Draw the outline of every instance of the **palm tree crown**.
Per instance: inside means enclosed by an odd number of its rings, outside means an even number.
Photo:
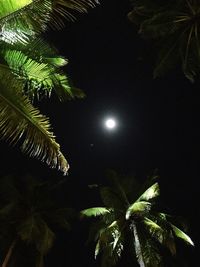
[[[178,64],[182,64],[182,69],[186,77],[193,83],[195,79],[200,73],[200,46],[199,42],[200,26],[200,5],[199,1],[193,0],[154,1],[152,0],[131,0],[133,8],[129,15],[128,14],[130,20],[139,26],[139,32],[144,38],[154,40],[158,47],[158,57],[154,72],[154,77],[159,76],[170,70]]]
[[[33,259],[27,265],[33,264],[34,267],[42,267],[43,263],[44,257],[52,246],[55,238],[55,229],[59,226],[69,231],[70,227],[69,220],[71,220],[73,216],[73,210],[63,207],[57,207],[56,203],[56,199],[52,197],[55,192],[55,185],[53,188],[50,183],[37,181],[30,176],[22,177],[8,177],[4,177],[0,179],[0,245],[1,255],[5,255],[2,267],[13,266],[24,266],[20,264],[21,260],[25,261],[29,260],[23,251],[33,254]]]
[[[134,245],[135,254],[140,267],[156,267],[161,266],[162,258],[159,248],[161,245],[167,247],[173,256],[176,252],[175,239],[173,238],[177,237],[183,240],[187,243],[193,246],[193,243],[189,236],[173,224],[170,221],[170,216],[164,213],[156,211],[154,206],[156,199],[160,194],[159,185],[156,181],[141,194],[137,196],[135,189],[138,189],[138,186],[133,179],[124,179],[120,181],[115,174],[110,187],[100,187],[101,198],[105,206],[86,209],[81,211],[81,216],[92,217],[90,216],[99,217],[99,221],[96,222],[92,228],[91,232],[96,242],[95,254],[95,258],[101,253],[102,267],[115,265],[121,255],[128,241],[130,245],[130,251],[132,251],[132,245]]]

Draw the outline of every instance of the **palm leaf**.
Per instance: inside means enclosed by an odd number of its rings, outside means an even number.
[[[2,30],[0,39],[8,43],[16,43],[18,42],[26,44],[31,37],[42,32],[46,30],[48,22],[52,27],[58,28],[63,25],[62,21],[59,17],[65,17],[69,19],[73,19],[75,17],[71,15],[71,10],[75,10],[79,12],[86,12],[88,7],[94,7],[95,3],[99,2],[95,0],[76,0],[78,1],[70,0],[53,0],[55,1],[47,0],[9,0],[5,1],[1,1],[0,6],[0,26]]]
[[[58,57],[45,60],[50,62],[50,64],[37,61],[27,56],[20,51],[14,50],[7,50],[4,54],[4,58],[8,65],[11,71],[18,77],[23,80],[26,85],[26,93],[32,100],[36,95],[39,100],[41,96],[50,96],[52,90],[54,89],[57,93],[60,99],[72,98],[74,96],[70,87],[67,76],[60,71],[58,71],[58,68],[52,65],[58,64],[64,64],[64,59]]]
[[[53,25],[51,25],[59,28],[63,26],[63,23],[62,18],[63,18],[74,21],[75,17],[73,14],[74,13],[73,11],[81,13],[86,12],[87,12],[87,9],[90,8],[95,7],[96,4],[99,4],[99,1],[97,0],[53,0],[53,9],[54,13],[52,17]]]
[[[41,39],[31,41],[27,46],[14,45],[16,46],[6,44],[2,45],[1,53],[6,63],[14,74],[23,79],[26,85],[26,93],[30,99],[34,99],[36,97],[39,99],[44,96],[50,96],[53,89],[60,100],[69,100],[75,97],[82,98],[86,95],[79,89],[75,88],[70,84],[67,75],[60,69],[67,64],[67,60],[61,56],[57,55],[57,50],[53,47],[49,45]]]
[[[151,209],[151,205],[153,205],[149,202],[143,201],[138,201],[136,202],[131,205],[130,206],[127,210],[126,213],[126,220],[127,220],[133,215],[137,216],[146,214]]]
[[[185,241],[186,243],[191,245],[194,246],[194,244],[190,237],[177,227],[175,225],[171,224],[174,234],[179,238]]]
[[[158,195],[159,197],[160,192],[159,185],[157,182],[155,183],[151,186],[139,197],[137,201],[148,201],[153,199],[157,197]]]
[[[164,238],[163,237],[164,229],[163,231],[162,227],[152,220],[146,217],[145,217],[143,221],[146,227],[148,232],[154,237],[162,244]]]
[[[16,43],[21,43],[26,44],[29,40],[29,38],[41,32],[46,30],[46,25],[49,21],[52,10],[52,5],[51,1],[47,0],[22,0],[18,1],[12,0],[8,0],[6,1],[1,1],[0,8],[1,12],[0,13],[0,18],[1,36],[1,40],[11,44]]]
[[[94,216],[95,217],[107,214],[108,213],[110,213],[110,210],[104,207],[94,207],[92,208],[86,209],[81,211],[81,213],[80,211],[81,215],[85,216],[90,217]]]
[[[23,152],[29,154],[30,156],[38,158],[45,162],[53,168],[57,168],[61,170],[65,175],[69,167],[67,162],[60,150],[60,147],[58,143],[56,143],[53,133],[48,130],[50,130],[50,126],[48,118],[40,114],[38,110],[32,106],[28,99],[22,94],[22,85],[21,81],[15,79],[15,77],[5,69],[0,71],[0,88],[1,86],[0,94],[0,134],[2,139],[5,139],[14,144],[22,137],[24,138],[21,148]]]

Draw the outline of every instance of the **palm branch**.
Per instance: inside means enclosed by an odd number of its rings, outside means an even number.
[[[58,28],[63,25],[61,17],[66,17],[64,18],[71,19],[75,17],[70,13],[74,10],[80,12],[86,12],[88,7],[94,7],[95,3],[97,4],[99,2],[95,0],[76,0],[78,1],[70,0],[17,0],[8,0],[6,1],[1,1],[0,6],[0,23],[1,33],[0,40],[4,41],[11,44],[19,42],[23,44],[27,44],[30,38],[36,34],[36,35],[46,30],[47,28],[47,24],[53,27]]]
[[[22,94],[22,87],[23,85],[21,81],[16,79],[7,69],[1,69],[0,74],[0,84],[1,88],[0,95],[0,128],[1,138],[6,140],[13,144],[14,144],[22,137],[24,138],[23,142],[21,146],[22,151],[28,154],[32,157],[36,157],[47,163],[51,167],[60,169],[65,175],[69,167],[67,162],[60,150],[60,147],[58,143],[56,143],[55,138],[53,134],[50,130],[50,126],[48,118],[40,114],[38,110],[32,106],[30,102],[27,97]]]

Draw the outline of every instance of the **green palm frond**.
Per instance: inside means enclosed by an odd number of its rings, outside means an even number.
[[[13,45],[2,45],[2,49],[0,53],[4,59],[5,63],[9,66],[10,70],[21,79],[24,80],[26,91],[26,93],[30,99],[34,99],[36,97],[39,99],[44,96],[51,96],[52,89],[57,95],[61,101],[65,100],[69,100],[75,98],[82,98],[86,95],[81,90],[74,87],[70,84],[67,75],[60,69],[67,64],[67,60],[63,57],[58,55],[57,50],[53,47],[49,45],[41,39],[37,39],[32,41],[26,46],[15,45],[13,49]]]
[[[0,71],[0,84],[1,88],[0,95],[0,128],[1,138],[7,140],[14,145],[22,136],[24,140],[22,144],[21,148],[23,152],[29,154],[30,156],[38,158],[45,162],[53,168],[57,168],[61,170],[65,175],[69,167],[67,162],[60,150],[60,147],[58,143],[56,143],[53,133],[48,130],[50,130],[50,126],[48,118],[40,114],[38,110],[32,106],[30,102],[22,93],[22,85],[21,81],[17,80],[12,74],[5,69]]]
[[[21,0],[17,1],[13,0],[8,0],[6,1],[1,1],[0,6],[0,18],[1,36],[1,40],[12,44],[17,43],[21,43],[26,44],[32,36],[46,30],[46,25],[50,20],[52,9],[52,5],[51,1],[47,0]]]
[[[164,230],[163,231],[162,227],[152,220],[146,217],[145,217],[143,221],[145,225],[147,230],[150,234],[152,236],[155,238],[162,244],[163,242],[164,236],[163,238]]]
[[[81,211],[81,213],[80,211],[81,215],[88,217],[94,216],[95,217],[107,214],[108,213],[110,213],[110,210],[104,207],[95,207],[87,209]]]
[[[139,197],[137,201],[147,201],[152,200],[160,195],[160,192],[159,185],[157,182],[155,183],[151,186]]]
[[[53,66],[53,64],[64,64],[64,59],[58,57],[56,58],[47,59],[46,62],[51,60],[51,64],[37,61],[27,56],[20,51],[14,50],[7,50],[4,54],[4,58],[9,68],[19,79],[23,80],[25,85],[26,91],[25,91],[29,98],[33,99],[37,96],[38,100],[43,96],[50,96],[53,89],[57,94],[60,99],[69,99],[74,97],[73,91],[70,86],[68,80],[67,76],[60,71],[57,67]]]
[[[127,220],[132,216],[141,216],[149,212],[151,208],[152,204],[150,202],[144,201],[138,201],[136,202],[131,205],[130,206],[127,210],[126,213],[126,220]]]
[[[73,9],[79,12],[86,12],[88,7],[95,7],[93,6],[99,2],[95,0],[76,0],[78,1],[70,0],[53,0],[55,1],[47,0],[8,0],[6,1],[1,1],[0,6],[0,16],[1,40],[11,44],[16,43],[21,43],[26,44],[32,36],[46,30],[48,24],[53,27],[60,28],[63,24],[61,17],[65,17],[68,19],[74,19],[74,17],[71,13]]]
[[[53,83],[52,79],[54,68],[44,63],[41,63],[29,58],[24,54],[20,51],[14,50],[8,50],[4,52],[4,58],[8,65],[8,66],[13,73],[27,84],[29,94],[33,94],[34,96],[34,92],[35,90],[39,96],[40,89],[42,88],[42,92],[46,92],[44,94],[50,95],[48,94],[50,94],[53,87]]]
[[[111,266],[117,263],[117,262],[121,256],[124,246],[124,239],[122,233],[117,224],[116,224],[111,227],[107,227],[99,231],[99,237],[96,246],[95,253],[95,257],[97,257],[101,252],[102,260],[102,266]]]
[[[188,244],[194,246],[194,244],[190,237],[177,227],[175,225],[171,224],[171,226],[175,235],[179,238],[183,240]]]

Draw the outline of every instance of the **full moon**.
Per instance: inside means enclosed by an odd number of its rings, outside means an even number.
[[[110,118],[108,118],[107,120],[106,118],[105,124],[106,128],[110,129],[114,129],[116,126],[116,121],[114,119]]]

